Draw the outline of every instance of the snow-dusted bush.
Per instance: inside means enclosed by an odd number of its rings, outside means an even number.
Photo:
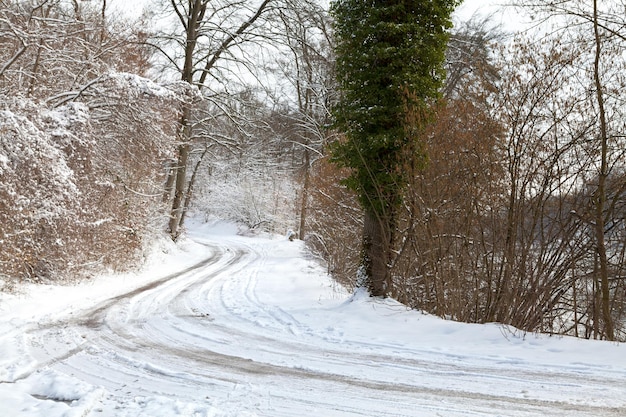
[[[75,182],[74,171],[68,166],[64,152],[54,144],[53,136],[43,130],[41,110],[31,102],[12,99],[4,97],[0,99],[4,105],[0,111],[0,223],[2,227],[0,234],[2,249],[0,253],[0,263],[2,272],[10,276],[22,275],[31,276],[48,275],[50,267],[48,260],[42,255],[43,251],[56,251],[64,245],[60,228],[67,218],[75,217],[80,194]]]
[[[111,74],[101,77],[76,93],[66,95],[61,105],[53,109],[26,99],[0,97],[0,220],[2,224],[0,262],[2,272],[9,276],[33,280],[43,280],[73,277],[94,269],[128,267],[142,252],[146,238],[161,230],[165,221],[163,206],[164,160],[170,158],[173,151],[178,107],[183,94],[178,85],[169,90],[137,76],[126,74]]]
[[[105,73],[112,71],[129,71],[142,74],[147,70],[149,58],[149,47],[141,44],[146,36],[144,23],[125,21],[108,13],[103,20],[102,2],[73,1],[69,0],[40,1],[5,0],[0,3],[0,87],[3,91],[44,100],[87,83]]]

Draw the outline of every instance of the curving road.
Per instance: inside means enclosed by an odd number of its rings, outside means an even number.
[[[512,358],[424,346],[374,337],[365,330],[350,327],[351,305],[344,301],[323,302],[309,299],[295,287],[290,288],[298,274],[316,276],[314,262],[294,258],[288,243],[232,236],[213,240],[196,235],[195,240],[207,247],[207,258],[199,264],[74,314],[70,321],[53,322],[29,331],[31,353],[40,366],[104,389],[85,416],[310,416],[568,416],[626,416],[624,394],[626,370],[598,369],[583,364],[551,367]],[[371,308],[384,311],[394,318],[397,311],[385,304],[373,304]],[[311,287],[322,286],[319,282],[310,282]],[[332,298],[332,289],[322,289]]]

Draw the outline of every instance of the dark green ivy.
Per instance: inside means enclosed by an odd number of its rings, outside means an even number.
[[[378,260],[378,271],[386,268],[388,255],[373,253],[388,251],[393,240],[396,212],[402,201],[403,190],[408,182],[409,169],[425,159],[419,139],[420,126],[426,118],[429,109],[437,99],[445,77],[444,56],[451,26],[451,15],[460,0],[336,0],[331,3],[331,12],[335,20],[336,74],[340,89],[340,99],[333,111],[335,126],[345,136],[332,147],[332,159],[340,165],[351,169],[352,174],[345,183],[357,193],[365,212],[364,253],[366,274],[370,274],[373,267],[367,265],[375,256]],[[382,224],[368,237],[368,218]],[[388,277],[373,278],[388,282]],[[373,295],[385,288],[385,283]],[[386,240],[381,244],[375,240]]]
[[[336,126],[347,137],[333,148],[334,161],[353,169],[353,173],[346,183],[358,193],[365,209],[383,210],[385,205],[399,203],[399,201],[379,201],[380,193],[393,195],[406,184],[405,171],[401,165],[405,163],[407,147],[413,149],[415,138],[406,122],[408,109],[418,114],[424,114],[428,106],[437,98],[445,76],[443,65],[448,38],[448,30],[451,26],[451,14],[458,0],[403,0],[389,1],[340,0],[332,2],[331,10],[335,20],[337,75],[341,92],[340,102],[334,109]]]

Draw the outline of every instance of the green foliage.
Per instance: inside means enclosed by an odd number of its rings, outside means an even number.
[[[443,65],[449,30],[451,26],[450,16],[459,0],[396,0],[392,1],[337,0],[332,3],[331,10],[335,19],[335,32],[337,63],[337,76],[341,92],[340,103],[334,108],[335,126],[345,134],[345,139],[334,145],[333,160],[338,164],[352,169],[352,174],[345,183],[357,192],[364,208],[380,215],[401,203],[401,191],[407,182],[405,164],[412,159],[420,158],[416,124],[432,102],[437,98],[445,76]]]

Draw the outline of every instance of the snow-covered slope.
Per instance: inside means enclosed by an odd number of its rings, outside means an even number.
[[[361,292],[351,296],[335,286],[316,262],[308,257],[301,243],[281,239],[238,237],[235,226],[223,225],[195,226],[189,240],[176,249],[170,248],[149,268],[137,276],[103,277],[76,287],[31,287],[27,295],[0,297],[0,415],[37,417],[108,416],[148,417],[215,416],[626,416],[626,356],[622,344],[525,334],[496,324],[472,325],[449,322],[410,310],[393,301],[371,299]]]

